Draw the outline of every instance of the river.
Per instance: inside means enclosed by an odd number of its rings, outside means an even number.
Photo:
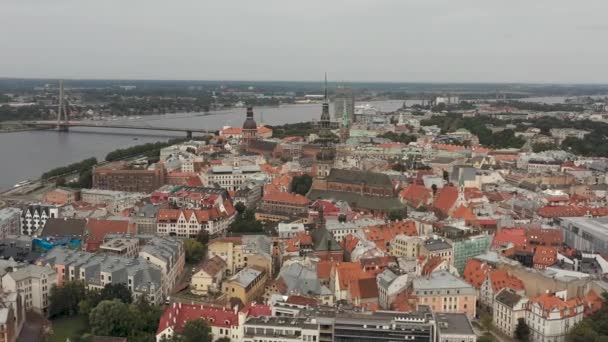
[[[39,178],[43,172],[91,157],[103,160],[108,152],[117,149],[150,142],[163,141],[177,137],[183,137],[184,134],[155,131],[120,129],[85,128],[74,128],[68,133],[60,133],[56,131],[29,131],[0,134],[0,189],[8,189],[19,181]],[[245,118],[244,107],[205,113],[179,113],[175,114],[143,116],[139,119],[111,121],[117,124],[147,125],[153,127],[182,128],[219,129],[225,126],[241,126]],[[297,105],[283,105],[279,107],[258,107],[254,108],[256,121],[271,125],[309,121],[320,116],[321,104],[299,104]],[[368,103],[383,111],[394,111],[402,105],[404,101],[373,101]]]

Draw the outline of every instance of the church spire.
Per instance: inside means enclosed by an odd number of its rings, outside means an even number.
[[[324,92],[324,102],[327,103],[328,103],[328,95],[327,78],[327,72],[325,72],[325,78],[324,85],[325,83]]]

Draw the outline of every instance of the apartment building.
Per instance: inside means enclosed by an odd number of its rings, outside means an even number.
[[[513,338],[515,337],[515,332],[519,319],[525,319],[526,313],[526,305],[528,300],[525,296],[521,295],[510,289],[505,288],[496,295],[493,306],[493,316],[494,326],[503,333]]]
[[[470,321],[465,314],[457,313],[440,313],[435,315],[437,330],[437,341],[446,342],[475,342],[477,338]]]
[[[157,163],[152,170],[142,167],[131,162],[119,161],[106,164],[102,166],[97,166],[93,168],[93,188],[105,190],[114,190],[132,192],[136,192],[151,193],[166,183],[167,173],[163,163]]]
[[[207,256],[208,259],[218,256],[226,262],[226,275],[233,275],[246,266],[256,266],[265,270],[270,273],[272,272],[272,239],[264,235],[247,235],[239,237],[234,237],[220,238],[210,241],[208,245]]]
[[[140,239],[140,249],[138,254],[139,258],[147,261],[157,266],[161,269],[165,281],[163,283],[163,293],[169,294],[177,284],[177,281],[182,274],[185,266],[185,249],[182,241],[175,238],[167,237],[134,236]]]
[[[246,305],[254,301],[264,293],[264,286],[268,278],[268,274],[265,270],[252,267],[246,267],[225,281],[223,285],[223,293],[230,298],[238,298]]]
[[[475,317],[477,296],[475,288],[461,279],[445,271],[434,272],[424,277],[420,277],[413,279],[413,293],[417,298],[417,305],[428,305],[434,313],[464,313],[471,319]]]
[[[132,192],[98,189],[81,189],[81,201],[95,205],[106,205],[109,212],[113,214],[120,214],[126,209],[134,208],[135,204],[147,196],[145,193]]]
[[[583,302],[576,298],[565,300],[552,293],[548,293],[531,299],[526,304],[526,309],[525,320],[530,329],[530,341],[537,342],[562,342],[566,340],[567,333],[578,323],[583,319],[584,307]]]
[[[43,227],[46,223],[47,219],[52,218],[58,218],[59,214],[59,210],[56,206],[52,205],[46,205],[39,204],[35,205],[31,205],[23,209],[21,213],[21,235],[30,235],[34,234],[37,230]]]
[[[319,341],[320,333],[320,326],[315,319],[307,318],[272,317],[266,316],[264,317],[251,317],[245,322],[243,330],[243,342],[306,342]]]
[[[211,167],[208,171],[203,173],[201,176],[202,181],[205,186],[209,186],[216,184],[225,189],[231,191],[235,191],[239,189],[241,185],[245,184],[251,176],[261,173],[261,168],[257,165],[230,166],[221,165]]]
[[[49,295],[51,287],[57,283],[57,272],[52,268],[47,266],[27,265],[6,274],[2,277],[2,287],[4,291],[12,292],[16,292],[20,294],[24,301],[26,310],[32,310],[45,315],[49,306]]]
[[[295,217],[307,216],[308,212],[308,207],[310,202],[308,198],[302,195],[284,192],[273,192],[264,195],[261,204],[261,210],[266,213],[290,216]]]
[[[168,294],[168,280],[160,267],[140,257],[134,258],[101,254],[96,254],[72,250],[65,247],[55,247],[40,259],[41,264],[52,267],[55,272],[55,280],[59,286],[67,281],[79,280],[84,282],[88,289],[101,289],[107,284],[115,284],[119,283],[126,284],[132,294],[134,301],[143,296],[152,304],[160,304]]]
[[[410,236],[403,234],[398,234],[390,241],[389,248],[389,254],[397,257],[416,258],[420,255],[421,247],[424,242],[423,238],[416,236]]]
[[[233,220],[235,215],[234,212],[223,211],[219,208],[214,207],[209,209],[160,209],[156,218],[157,232],[160,235],[165,235],[194,238],[199,234],[201,230],[205,231],[211,236],[215,236],[223,234]]]
[[[9,235],[17,235],[19,234],[21,218],[21,210],[17,208],[8,207],[6,208],[0,209],[0,239],[5,239]]]

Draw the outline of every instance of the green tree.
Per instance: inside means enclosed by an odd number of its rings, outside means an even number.
[[[311,176],[307,174],[302,174],[304,175],[293,177],[291,185],[291,191],[298,194],[303,195],[303,196],[307,194],[310,189],[312,185],[313,180]]]
[[[488,332],[491,330],[493,323],[493,319],[491,315],[486,313],[484,313],[483,315],[482,313],[480,320],[481,324],[486,331]]]
[[[557,149],[557,146],[555,144],[549,143],[537,143],[532,145],[532,151],[536,153],[537,153],[549,150],[553,150]]]
[[[195,239],[184,239],[184,245],[186,257],[186,261],[189,263],[197,263],[201,261],[204,256],[205,250],[205,246],[201,243]]]
[[[85,299],[86,294],[86,290],[83,282],[77,281],[68,281],[61,286],[53,285],[50,290],[49,299],[49,313],[50,317],[65,315],[69,316],[77,314],[79,311],[79,304],[81,300]]]
[[[435,197],[437,193],[438,188],[436,184],[434,182],[431,186],[433,197]]]
[[[477,342],[491,342],[495,341],[494,337],[491,334],[487,333],[483,335],[482,336],[477,338]]]
[[[393,210],[389,212],[388,216],[389,220],[394,221],[399,221],[404,219],[404,214],[402,210]]]
[[[247,208],[246,207],[242,202],[237,202],[234,206],[235,209],[239,215],[242,215]]]
[[[528,326],[523,318],[519,318],[518,321],[515,332],[515,337],[516,337],[518,341],[527,342],[529,341],[530,330]]]
[[[595,332],[593,325],[587,320],[583,320],[572,328],[568,333],[566,337],[566,342],[581,342],[594,341],[598,341],[600,336],[596,330]]]
[[[205,320],[201,319],[194,319],[196,320],[191,320],[186,323],[180,336],[180,342],[211,342],[213,339],[211,332],[211,329]]]
[[[132,327],[131,317],[128,305],[115,298],[114,300],[106,300],[99,303],[89,314],[89,324],[91,328],[91,332],[95,335],[123,337],[127,337]]]
[[[100,297],[100,301],[107,300],[117,299],[125,303],[130,304],[132,301],[132,297],[131,292],[127,286],[127,285],[123,283],[119,283],[115,284],[110,283],[105,285],[103,289],[99,293]]]

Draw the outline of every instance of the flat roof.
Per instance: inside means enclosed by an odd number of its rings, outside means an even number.
[[[475,335],[471,323],[467,317],[465,313],[437,313],[435,316],[439,330],[441,335]]]

